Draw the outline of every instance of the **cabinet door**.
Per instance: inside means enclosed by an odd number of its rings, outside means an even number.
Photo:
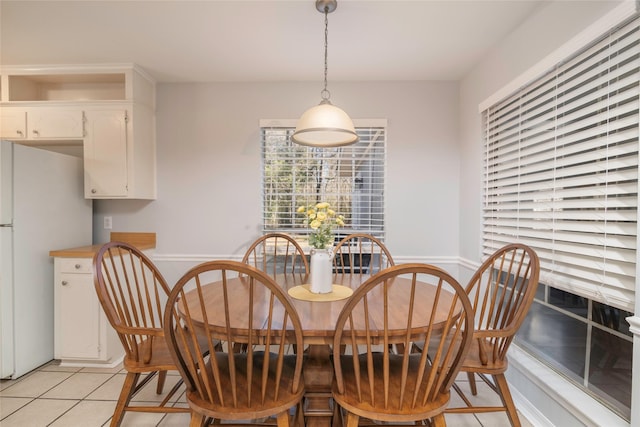
[[[88,110],[86,114],[86,125],[87,133],[84,145],[85,191],[85,198],[116,197],[126,197],[128,192],[128,165],[127,161],[128,135],[128,115],[126,110]]]
[[[3,106],[0,110],[0,137],[10,140],[20,140],[25,139],[27,134],[26,123],[26,111],[23,109],[19,109]]]
[[[56,283],[59,293],[57,300],[58,306],[55,330],[58,335],[56,342],[56,358],[63,359],[98,359],[100,355],[100,318],[101,308],[96,295],[92,274],[60,274],[60,283]]]
[[[84,137],[83,115],[83,111],[79,109],[65,109],[46,107],[38,107],[27,110],[28,139],[80,139]]]

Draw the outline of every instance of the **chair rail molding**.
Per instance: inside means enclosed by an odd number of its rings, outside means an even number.
[[[161,253],[155,252],[152,257],[154,261],[165,262],[204,262],[214,260],[234,260],[241,261],[244,254],[198,254],[176,253]],[[399,256],[393,258],[398,263],[409,263],[416,262],[437,265],[446,265],[456,269],[460,266],[473,269],[478,267],[479,263],[473,263],[462,259],[456,256],[412,256]]]
[[[241,261],[244,254],[180,254],[158,253],[156,252],[153,256],[153,261],[164,262],[189,262],[198,263],[216,260],[230,260]]]

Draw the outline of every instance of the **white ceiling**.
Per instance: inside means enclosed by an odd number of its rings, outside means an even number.
[[[324,16],[315,9],[315,0],[224,0],[58,1],[0,0],[0,65],[136,63],[153,75],[159,82],[268,81],[323,81]],[[511,0],[368,0],[339,0],[337,10],[329,15],[328,81],[457,80],[464,76],[491,48],[539,8],[545,1]]]

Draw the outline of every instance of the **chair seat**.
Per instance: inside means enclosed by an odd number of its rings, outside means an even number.
[[[263,404],[261,394],[262,372],[262,363],[264,352],[253,352],[251,401],[249,402],[247,388],[240,388],[236,390],[237,404],[233,404],[232,382],[227,374],[234,370],[229,368],[229,353],[222,353],[216,352],[215,357],[221,373],[228,373],[219,377],[219,386],[225,405],[221,404],[215,392],[214,393],[213,402],[203,400],[198,396],[198,392],[187,392],[187,399],[191,407],[208,416],[224,420],[233,420],[256,419],[270,416],[278,412],[283,412],[295,405],[302,399],[304,391],[304,384],[299,384],[297,391],[292,392],[294,374],[296,359],[295,355],[284,356],[283,361],[282,379],[276,398],[275,394],[276,390],[272,387],[266,387],[266,397]],[[236,384],[247,384],[247,369],[248,353],[231,353],[235,366]],[[269,376],[274,378],[277,367],[277,358],[276,354],[270,354]],[[217,384],[212,375],[212,369],[207,369],[211,384]],[[212,362],[210,361],[206,363],[210,367]]]
[[[370,418],[382,421],[396,421],[400,422],[426,419],[443,412],[449,402],[450,392],[440,393],[435,400],[423,405],[419,401],[412,407],[413,393],[415,389],[415,377],[410,376],[404,397],[400,403],[400,396],[402,373],[402,356],[390,355],[389,360],[389,400],[386,406],[384,401],[383,372],[383,353],[373,353],[375,385],[374,389],[373,404],[371,404],[371,395],[368,387],[362,387],[362,399],[358,399],[358,393],[356,387],[358,380],[354,377],[353,358],[350,354],[341,356],[345,389],[344,394],[340,394],[334,382],[333,397],[339,405],[349,411],[362,417]],[[360,384],[368,384],[366,368],[366,354],[361,354],[359,358],[362,379]],[[414,354],[409,359],[409,372],[417,372],[421,354]],[[430,373],[427,366],[424,375],[425,379]],[[425,387],[425,381],[423,380],[421,389]]]
[[[461,367],[461,371],[470,371],[487,374],[498,374],[506,372],[509,364],[506,355],[503,360],[499,360],[493,361],[492,354],[491,355],[492,347],[487,343],[485,346],[487,354],[487,360],[486,364],[483,364],[480,356],[479,339],[472,339],[469,351],[466,356]]]
[[[127,371],[140,373],[153,371],[176,370],[175,362],[171,356],[166,340],[164,336],[153,336],[142,341],[139,346],[142,351],[142,360],[138,361],[133,358],[129,358],[125,357],[123,364]],[[200,348],[207,348],[208,344],[206,336],[198,335],[198,339]],[[143,360],[147,359],[149,354],[152,355],[146,364]],[[151,343],[151,354],[149,351],[149,343]],[[215,340],[216,344],[220,341]]]

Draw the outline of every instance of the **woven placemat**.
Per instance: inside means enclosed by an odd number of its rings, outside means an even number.
[[[326,293],[314,293],[310,291],[311,284],[302,284],[304,285],[294,286],[288,290],[288,294],[295,299],[307,301],[327,302],[345,299],[352,295],[353,291],[351,288],[342,285],[332,284],[332,292]]]

